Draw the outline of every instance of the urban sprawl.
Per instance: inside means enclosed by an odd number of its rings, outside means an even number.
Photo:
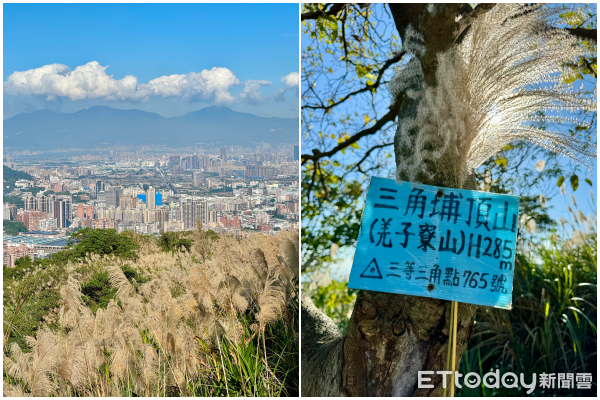
[[[299,216],[299,147],[292,145],[283,145],[273,148],[268,144],[261,144],[252,149],[238,146],[224,146],[212,149],[159,150],[149,147],[135,149],[116,147],[87,153],[83,152],[68,158],[68,162],[56,162],[28,152],[5,154],[3,162],[6,167],[30,175],[32,179],[17,179],[12,186],[7,185],[5,168],[3,219],[23,223],[27,231],[13,235],[3,234],[4,265],[13,266],[16,259],[27,255],[33,258],[45,257],[64,248],[71,232],[84,228],[97,229],[114,229],[119,233],[129,230],[137,233],[154,235],[195,229],[197,220],[202,221],[202,229],[235,236],[239,238],[249,235],[252,230],[266,234],[297,227]]]

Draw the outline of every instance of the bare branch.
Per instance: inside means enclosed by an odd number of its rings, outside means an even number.
[[[588,29],[577,27],[579,28],[564,28],[564,30],[575,36],[580,37],[578,38],[590,40],[596,43],[597,43],[597,29]]]
[[[324,10],[315,11],[301,14],[301,21],[308,20],[315,20],[321,16],[335,16],[348,4],[344,3],[335,3],[328,11],[324,11],[331,4],[326,4]]]
[[[374,150],[393,145],[395,143],[391,142],[390,143],[386,143],[374,146],[369,149],[365,154],[360,161],[355,164],[354,168],[356,168],[359,172],[363,173],[366,171],[363,171],[361,165],[369,156]]]
[[[323,105],[319,106],[307,105],[302,106],[302,108],[315,109],[321,109],[327,111],[334,107],[335,107],[350,99],[352,96],[378,88],[382,82],[380,82],[386,70],[393,64],[400,61],[405,54],[405,52],[401,51],[392,58],[386,61],[382,67],[378,72],[377,80],[372,84],[368,84],[362,88],[347,94],[337,102],[333,103],[328,106]]]
[[[321,152],[317,149],[313,149],[313,155],[304,154],[301,156],[302,160],[302,164],[310,160],[315,161],[315,162],[322,158],[329,157],[341,150],[357,142],[362,138],[376,133],[387,123],[394,120],[398,111],[398,106],[402,102],[398,101],[393,105],[391,106],[389,111],[371,127],[363,130],[355,134],[348,139],[339,144],[332,149],[326,152]]]

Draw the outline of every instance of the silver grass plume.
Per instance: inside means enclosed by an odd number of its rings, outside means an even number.
[[[78,276],[70,276],[63,290],[66,329],[55,334],[46,328],[38,330],[36,338],[24,337],[32,352],[24,354],[17,343],[12,343],[5,357],[5,373],[25,383],[23,387],[5,385],[4,394],[25,394],[23,388],[29,387],[36,395],[70,396],[76,395],[121,395],[132,382],[136,392],[147,396],[163,391],[165,386],[179,386],[182,395],[188,394],[185,383],[209,372],[200,365],[209,366],[215,361],[198,345],[200,340],[213,349],[217,348],[224,336],[236,342],[242,337],[243,326],[238,314],[254,314],[258,322],[249,327],[255,332],[267,324],[285,316],[286,304],[294,300],[287,291],[289,267],[298,254],[291,251],[298,236],[289,243],[290,234],[281,231],[277,237],[267,237],[260,235],[241,241],[223,236],[217,241],[207,241],[205,249],[208,258],[202,259],[189,253],[168,254],[148,245],[148,254],[140,256],[135,267],[150,280],[140,285],[137,293],[121,271],[124,262],[114,258],[91,256],[83,262],[72,265],[72,271],[92,261],[91,269],[109,271],[111,283],[123,291],[104,308],[100,308],[94,313],[82,303]],[[98,373],[104,363],[112,375],[110,382],[103,381]]]
[[[118,288],[117,293],[118,298],[124,298],[136,292],[133,287],[125,275],[120,267],[116,265],[111,265],[106,267],[109,277],[110,282],[114,287]]]
[[[406,31],[404,49],[411,59],[391,80],[389,89],[394,98],[402,94],[413,100],[412,110],[402,112],[397,125],[396,146],[411,150],[397,159],[397,180],[417,181],[421,175],[449,186],[461,187],[466,177],[475,169],[513,140],[525,140],[571,158],[590,167],[589,158],[595,157],[595,147],[572,137],[567,133],[537,128],[536,124],[543,122],[589,126],[577,112],[596,110],[596,92],[587,95],[562,83],[564,64],[589,54],[573,35],[552,27],[550,23],[557,21],[558,10],[554,7],[535,5],[498,4],[492,10],[478,18],[460,44],[438,57],[437,86],[431,87],[423,83],[423,74],[418,58],[424,50],[421,36],[410,27]],[[547,112],[547,116],[540,116],[539,111]]]
[[[73,273],[68,276],[66,284],[61,289],[61,293],[63,301],[59,313],[59,317],[66,327],[71,328],[76,325],[79,310],[83,312],[86,308],[82,300],[83,295],[80,290],[81,281],[77,280],[81,277],[78,273]]]

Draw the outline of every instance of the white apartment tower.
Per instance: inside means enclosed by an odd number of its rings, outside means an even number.
[[[149,209],[154,209],[155,207],[155,190],[151,185],[147,191],[147,194],[146,198],[147,202],[146,202],[148,210]]]

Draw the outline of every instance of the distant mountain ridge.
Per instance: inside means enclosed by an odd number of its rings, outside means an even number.
[[[187,113],[182,116],[167,118],[155,113],[135,109],[127,110],[117,109],[106,106],[96,106],[69,114],[61,114],[46,110],[39,110],[28,113],[21,113],[4,120],[4,147],[13,150],[50,150],[58,148],[93,148],[99,146],[125,145],[129,146],[148,145],[166,145],[172,147],[180,147],[190,145],[233,145],[252,146],[260,142],[274,144],[299,143],[299,118],[266,118],[247,113],[240,113],[223,106],[213,106]]]

